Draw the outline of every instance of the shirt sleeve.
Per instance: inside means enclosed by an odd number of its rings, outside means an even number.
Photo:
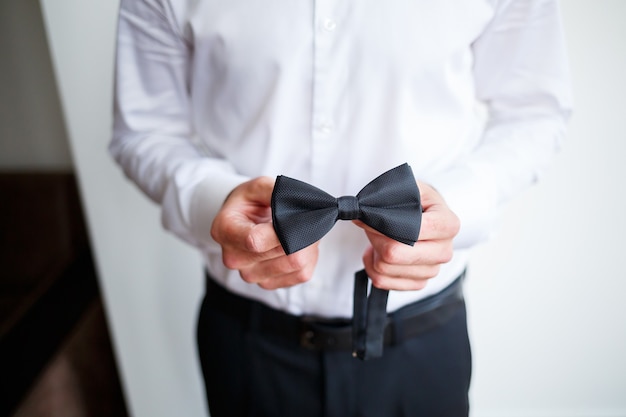
[[[432,178],[431,183],[442,195],[450,207],[460,217],[461,229],[455,241],[455,248],[466,248],[485,240],[494,229],[499,207],[522,190],[537,181],[560,148],[572,102],[564,36],[557,2],[553,0],[530,0],[526,1],[504,0],[497,2],[494,18],[473,45],[474,59],[474,74],[477,99],[485,105],[488,113],[486,125],[482,139],[473,151],[452,168]]]
[[[164,227],[193,245],[202,248],[216,247],[209,234],[212,221],[227,195],[235,187],[247,179],[237,174],[231,164],[224,160],[206,155],[195,140],[191,121],[189,67],[191,50],[177,24],[168,0],[146,0],[142,1],[122,0],[119,13],[116,55],[113,137],[109,146],[110,153],[127,175],[148,197],[161,206],[162,220]]]

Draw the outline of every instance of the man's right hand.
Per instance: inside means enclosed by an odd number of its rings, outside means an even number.
[[[272,289],[288,287],[308,281],[312,276],[318,257],[318,242],[287,257],[281,246],[271,222],[271,196],[275,181],[268,177],[259,177],[238,186],[230,193],[213,222],[211,232],[213,239],[221,245],[223,262],[227,268],[238,270],[243,280],[249,283],[254,283],[265,289]]]

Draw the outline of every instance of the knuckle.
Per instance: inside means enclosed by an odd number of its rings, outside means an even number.
[[[390,263],[387,263],[381,259],[375,259],[372,264],[372,269],[378,274],[383,275],[387,275],[390,271]]]
[[[218,215],[214,220],[211,226],[211,228],[210,232],[211,236],[216,242],[221,243],[222,243],[222,236],[220,232],[222,226],[221,225],[221,217]]]
[[[399,244],[393,243],[391,244],[384,245],[380,253],[380,258],[377,263],[383,262],[389,264],[396,264],[400,262],[401,256],[400,254],[401,250]]]
[[[427,280],[417,280],[413,281],[413,287],[412,289],[417,291],[422,290],[427,286]]]
[[[453,212],[454,216],[454,221],[456,233],[457,233],[460,231],[461,225],[461,221],[459,217],[454,213]]]
[[[269,188],[273,188],[274,179],[266,176],[262,176],[255,178],[252,182],[252,188],[253,186],[255,192],[261,192]]]
[[[440,269],[440,265],[432,265],[425,270],[424,277],[427,279],[431,279],[435,277],[439,274]]]
[[[439,263],[447,263],[451,261],[453,257],[454,253],[452,244],[451,243],[447,245],[446,246],[440,253],[439,260],[438,258]]]
[[[372,285],[378,288],[383,289],[387,289],[388,287],[388,281],[389,281],[385,276],[376,274],[371,274],[370,277],[371,282],[372,280]]]
[[[450,213],[450,217],[447,222],[446,220],[444,232],[449,236],[453,237],[457,235],[460,230],[460,221],[458,217],[455,213],[451,212]]]
[[[210,235],[213,240],[219,243],[220,243],[220,236],[217,229],[215,222],[212,225],[210,232]]]
[[[433,228],[439,236],[447,236],[449,232],[448,231],[449,224],[447,220],[441,217],[438,217],[437,219],[433,221]]]
[[[439,216],[435,218],[430,218],[430,228],[434,234],[440,238],[449,238],[453,237],[458,233],[460,226],[458,219],[451,211],[451,216],[449,217]]]
[[[245,239],[245,247],[247,251],[254,253],[258,253],[260,252],[259,241],[259,237],[258,239],[257,232],[256,234],[253,228],[248,234]]]
[[[255,283],[257,282],[255,274],[254,275],[251,271],[245,270],[240,270],[239,273],[242,280],[248,283]]]
[[[304,283],[308,281],[309,281],[310,277],[308,273],[305,272],[307,271],[301,270],[299,271],[297,271],[293,276],[293,280],[297,283]]]
[[[257,285],[261,288],[267,290],[273,290],[279,288],[279,285],[278,285],[274,282],[271,280],[267,280],[265,281],[259,282]]]
[[[222,259],[223,263],[227,268],[232,269],[239,269],[241,262],[240,264],[239,258],[229,251],[224,251],[222,255]]]
[[[301,251],[299,251],[287,256],[287,267],[292,271],[298,271],[302,270],[305,266],[307,262],[307,256]]]

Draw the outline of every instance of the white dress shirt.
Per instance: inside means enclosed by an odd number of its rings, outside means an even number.
[[[388,169],[408,161],[417,178],[434,186],[461,220],[461,230],[455,241],[455,256],[422,291],[390,292],[388,311],[443,289],[466,267],[468,249],[490,235],[501,204],[535,181],[559,148],[570,106],[570,86],[558,6],[554,0],[263,0],[122,0],[118,28],[114,134],[109,150],[125,172],[161,208],[164,227],[201,250],[211,274],[230,290],[295,314],[350,317],[352,309],[353,273],[362,267],[362,255],[368,243],[363,231],[349,222],[340,222],[321,240],[319,261],[311,281],[288,289],[268,291],[244,282],[237,272],[223,267],[219,246],[211,238],[209,231],[214,217],[229,192],[241,182],[262,175],[287,175],[310,183],[336,196],[356,194],[366,183]]]

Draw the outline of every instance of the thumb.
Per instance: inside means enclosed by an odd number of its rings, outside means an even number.
[[[250,202],[266,206],[270,206],[272,193],[274,188],[275,179],[266,176],[262,176],[249,181],[241,185],[242,189],[243,198]]]

